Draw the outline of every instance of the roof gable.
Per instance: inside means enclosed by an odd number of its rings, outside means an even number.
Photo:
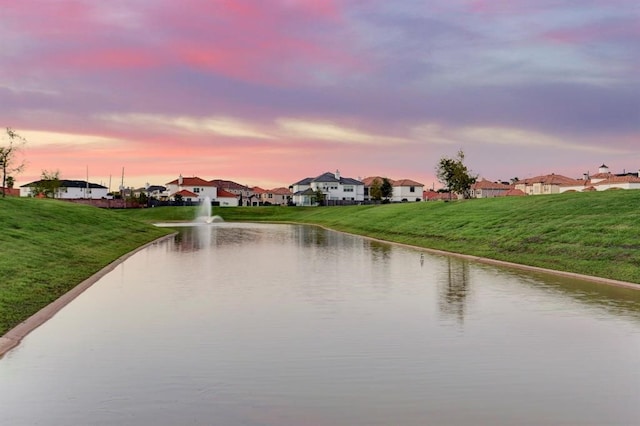
[[[317,177],[311,180],[314,182],[339,182],[339,179],[336,178],[334,174],[330,172],[327,172]]]
[[[508,190],[512,186],[504,184],[493,182],[483,178],[482,180],[478,181],[471,186],[472,190],[488,190],[493,189],[504,190]]]
[[[218,188],[217,191],[217,197],[220,198],[237,198],[237,195],[225,190],[226,189]]]
[[[283,187],[278,187],[280,188],[275,188],[271,190],[265,192],[270,193],[277,195],[291,195],[291,191],[287,188]]]
[[[237,183],[233,181],[220,179],[215,179],[210,181],[210,183],[218,188],[221,188],[229,190],[249,190],[248,186]]]
[[[198,194],[196,194],[192,192],[185,189],[183,189],[171,195],[173,197],[177,196],[175,195],[179,195],[182,197],[186,197],[193,198],[193,197],[197,198],[199,197]]]
[[[408,179],[400,179],[402,180],[397,180],[392,182],[392,185],[397,187],[406,186],[404,187],[415,186],[424,186],[424,185],[418,182]]]
[[[215,185],[205,180],[198,177],[182,177],[182,182],[181,186],[202,187],[206,187],[204,186],[211,187]],[[179,185],[179,179],[176,179],[166,184],[169,185]]]

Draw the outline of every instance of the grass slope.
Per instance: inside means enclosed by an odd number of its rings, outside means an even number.
[[[122,255],[150,241],[167,234],[169,230],[153,227],[148,224],[117,215],[110,211],[60,201],[8,197],[0,199],[0,336],[19,323]]]
[[[574,193],[543,196],[498,198],[447,202],[413,203],[370,206],[307,208],[277,207],[218,208],[213,211],[228,221],[261,221],[311,223],[326,226],[334,229],[417,246],[479,256],[529,265],[631,282],[640,283],[640,191],[608,191],[589,193]],[[195,208],[164,208],[117,212],[147,221],[190,220],[195,216]]]

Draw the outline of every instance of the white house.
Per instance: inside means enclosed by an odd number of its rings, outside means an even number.
[[[235,207],[239,206],[239,196],[226,190],[219,188],[217,190],[217,197],[215,201],[217,201],[221,207]]]
[[[55,198],[62,199],[100,199],[107,198],[108,192],[108,188],[101,185],[81,180],[59,180],[60,185],[55,195]],[[33,192],[36,188],[41,187],[42,180],[39,180],[20,186],[20,196],[23,197],[37,196],[40,194]]]
[[[392,181],[393,190],[393,194],[391,200],[393,202],[415,202],[422,201],[422,196],[424,188],[424,185],[415,181],[408,179],[402,179],[398,180]]]
[[[392,195],[389,201],[394,202],[415,202],[422,201],[424,189],[424,185],[418,182],[408,179],[393,180],[386,178],[392,186]],[[365,200],[371,200],[370,190],[372,185],[377,181],[378,185],[382,185],[382,183],[385,178],[378,176],[372,176],[363,179]]]
[[[210,181],[213,185],[217,187],[219,192],[222,189],[229,193],[234,194],[238,197],[238,205],[243,206],[251,206],[259,204],[259,196],[253,192],[253,188],[246,185],[243,185],[233,181],[220,179],[215,179]]]
[[[632,173],[615,174],[611,173],[606,165],[604,164],[598,168],[598,173],[593,175],[585,174],[583,180],[578,180],[575,185],[565,185],[561,187],[561,192],[567,192],[574,191],[578,192],[587,191],[603,191],[613,189],[640,189],[640,170],[638,173],[630,172]]]
[[[361,181],[350,178],[341,177],[339,170],[334,173],[327,172],[314,178],[306,178],[291,185],[292,197],[293,203],[299,206],[315,204],[315,192],[319,190],[323,193],[327,203],[353,202],[364,201],[364,185]]]
[[[184,200],[198,202],[203,200],[208,196],[212,201],[217,199],[217,189],[214,184],[198,177],[182,177],[181,175],[176,179],[166,184],[168,193],[170,194],[170,198],[174,198],[176,194],[181,195]],[[181,191],[187,191],[187,193],[181,193]]]

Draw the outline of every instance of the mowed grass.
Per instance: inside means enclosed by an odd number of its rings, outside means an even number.
[[[342,207],[261,207],[215,208],[213,212],[228,221],[256,221],[304,223],[322,225],[333,229],[412,245],[619,280],[640,283],[640,191],[608,191],[606,192],[476,200]],[[122,255],[172,231],[151,226],[152,222],[189,221],[196,217],[195,207],[163,207],[131,210],[105,210],[58,201],[6,197],[0,200],[0,336],[19,323]]]
[[[574,193],[542,196],[512,197],[445,202],[411,203],[367,206],[298,208],[300,207],[261,207],[215,208],[213,212],[228,221],[261,221],[311,223],[342,231],[423,247],[496,259],[522,264],[619,280],[640,283],[640,191],[621,190],[589,193]],[[152,209],[123,211],[117,213],[151,222],[178,220],[192,220],[196,214],[195,208],[175,207],[161,207]]]
[[[117,215],[110,211],[53,200],[45,200],[7,197],[0,199],[0,336],[19,323],[119,257],[146,243],[169,233],[169,230],[155,227],[143,222]]]

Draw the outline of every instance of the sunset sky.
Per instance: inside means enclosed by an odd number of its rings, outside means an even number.
[[[18,186],[38,179],[43,170],[59,170],[63,179],[87,179],[117,189],[124,168],[124,185],[165,184],[180,174],[272,188],[338,169],[344,177],[359,178],[376,175],[397,179],[411,179],[440,188],[434,176],[437,160],[463,149],[470,170],[491,181],[553,173],[578,177],[605,162],[614,173],[640,170],[640,2],[636,0],[113,0],[0,0],[0,121],[27,139],[23,152],[26,168],[16,179]]]

